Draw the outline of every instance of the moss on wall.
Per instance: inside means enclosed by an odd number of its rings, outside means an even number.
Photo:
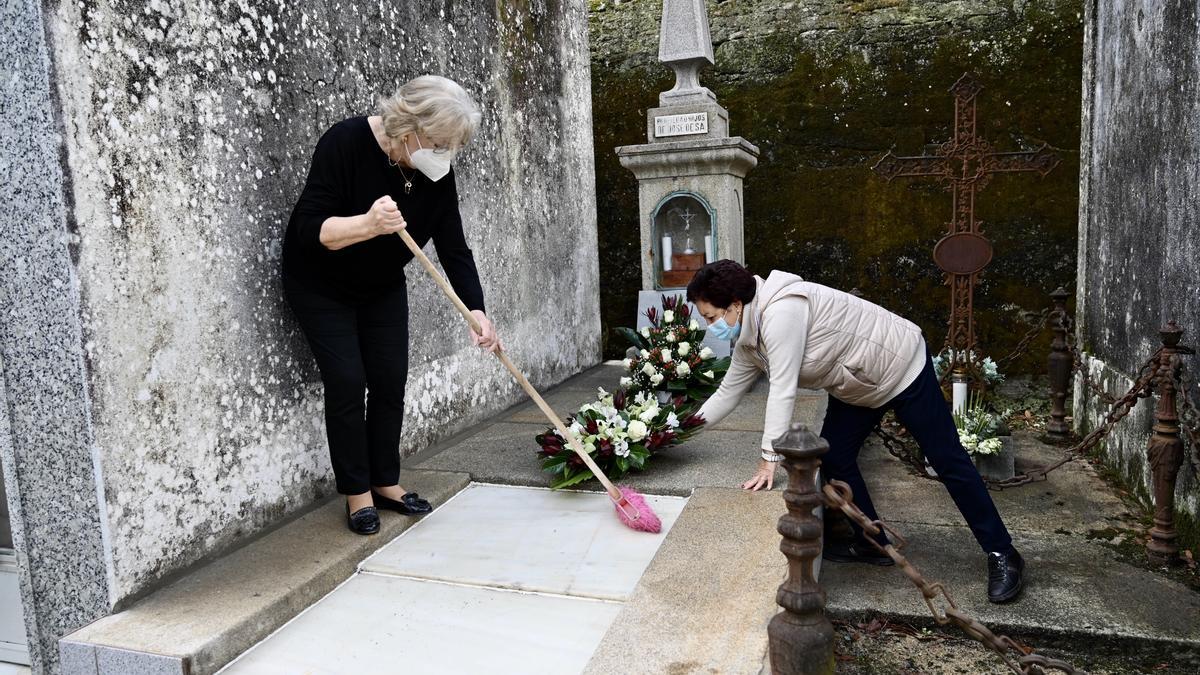
[[[746,246],[748,266],[760,274],[778,267],[841,289],[860,288],[867,298],[920,323],[934,347],[943,341],[950,297],[931,255],[950,215],[950,194],[926,179],[898,179],[889,184],[869,169],[889,148],[901,155],[924,154],[951,135],[953,100],[947,89],[967,70],[976,73],[985,88],[979,98],[978,133],[1001,151],[1031,150],[1045,141],[1057,150],[1063,161],[1045,180],[1033,174],[996,177],[977,201],[977,214],[997,251],[976,293],[977,329],[984,352],[999,358],[1013,349],[1027,328],[1020,314],[1048,306],[1047,293],[1059,284],[1072,285],[1075,271],[1082,32],[1079,2],[1047,2],[1031,8],[1022,2],[975,2],[952,15],[944,6],[915,1],[899,3],[784,3],[727,2],[709,7],[718,63],[701,77],[730,111],[732,132],[758,145],[763,154],[746,181]],[[592,68],[599,225],[605,253],[601,260],[602,304],[607,356],[619,355],[623,346],[609,329],[633,322],[639,285],[636,180],[617,163],[614,146],[645,142],[644,112],[673,81],[669,69],[656,63],[658,4],[641,0],[592,12]],[[1013,370],[1042,371],[1048,334]]]

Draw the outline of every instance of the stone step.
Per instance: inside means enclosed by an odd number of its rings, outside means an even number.
[[[746,673],[771,672],[767,655],[767,624],[776,612],[775,593],[787,572],[775,526],[786,509],[779,491],[751,493],[736,489],[697,488],[584,672]],[[1069,533],[1022,530],[1017,539],[1028,563],[1027,590],[1018,602],[994,606],[986,600],[986,561],[966,526],[902,520],[891,522],[908,539],[907,555],[931,581],[942,581],[961,609],[993,629],[1039,649],[1055,649],[1097,658],[1119,654],[1153,662],[1200,667],[1200,594],[1165,576],[1122,561],[1114,552]],[[875,617],[922,627],[935,624],[918,590],[898,569],[849,564],[825,563],[818,569],[830,618],[856,622]],[[929,481],[926,489],[941,486]]]
[[[64,675],[206,675],[213,673],[313,604],[351,576],[360,562],[419,521],[391,512],[381,512],[382,532],[372,536],[355,535],[345,527],[344,499],[337,495],[311,511],[144,598],[129,609],[98,620],[63,638],[59,644]],[[405,487],[440,505],[469,484],[469,476],[461,472],[404,470]]]
[[[763,672],[767,649],[766,624],[776,612],[775,591],[786,575],[786,560],[780,552],[775,526],[784,506],[778,492],[747,492],[739,489],[697,488],[591,659],[584,673],[603,675],[611,673],[721,673],[725,675]]]

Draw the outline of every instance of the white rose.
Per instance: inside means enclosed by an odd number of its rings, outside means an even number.
[[[650,337],[650,334],[649,327],[643,327],[640,332],[643,337],[648,338]]]
[[[693,331],[695,331],[699,329],[699,325],[697,321],[693,319],[689,324],[689,329]]]
[[[676,368],[675,373],[680,377],[684,377],[688,376],[691,372],[690,368],[687,363],[680,363]]]
[[[619,381],[620,386],[625,387],[629,387],[632,383],[632,379],[628,377],[622,377]]]
[[[650,377],[650,379],[652,386],[656,386],[660,384],[663,380],[663,375],[660,373],[656,373]]]
[[[691,348],[690,344],[687,342],[680,342],[677,349],[679,355],[686,356],[690,352]]]
[[[627,370],[631,370],[633,363],[632,359],[627,358],[622,361],[623,367]]]
[[[648,359],[650,355],[648,351],[644,349],[640,351],[640,355],[642,359]]]
[[[663,319],[665,323],[669,323],[673,322],[674,318],[674,312],[671,310],[666,310],[663,315]]]
[[[634,420],[629,423],[628,430],[628,434],[631,441],[637,442],[645,438],[649,430],[646,424],[638,420]]]
[[[648,362],[643,365],[641,370],[645,374],[649,376],[656,375],[657,371],[653,364]]]
[[[668,343],[673,343],[677,340],[675,333],[672,331],[666,334],[665,338]]]
[[[673,358],[672,353],[670,349],[663,349],[661,353],[663,362],[668,363],[672,362]]]
[[[715,356],[714,352],[709,347],[705,347],[700,351],[700,356],[702,360],[709,360]]]
[[[711,379],[715,379],[715,374],[713,370],[708,370],[703,373],[703,375],[707,378]]]

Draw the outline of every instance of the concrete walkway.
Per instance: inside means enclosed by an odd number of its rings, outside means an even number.
[[[1084,653],[1131,652],[1177,664],[1200,658],[1200,595],[1178,582],[1127,561],[1107,543],[1114,530],[1137,525],[1125,506],[1088,464],[1076,462],[1055,472],[1049,481],[992,494],[1029,566],[1029,586],[1021,601],[999,607],[986,602],[986,561],[941,484],[913,476],[878,444],[868,443],[859,460],[881,514],[910,540],[906,553],[930,579],[945,581],[959,606],[1000,631],[1037,646],[1061,646]],[[648,493],[694,496],[611,633],[600,648],[589,671],[631,662],[654,663],[676,672],[757,672],[762,668],[766,623],[775,610],[773,596],[785,566],[774,525],[785,509],[778,492],[748,496],[736,488],[754,469],[767,391],[760,382],[730,418],[658,457],[648,472],[626,478],[628,484]],[[419,468],[464,471],[478,480],[507,484],[539,486],[547,484],[537,465],[533,437],[547,427],[531,403],[496,417],[492,423],[415,458]],[[830,616],[854,621],[869,615],[920,625],[934,625],[919,594],[895,568],[826,564],[821,572]],[[582,374],[548,393],[554,409],[566,415],[593,396],[597,386],[612,387],[622,373],[618,366],[601,366]],[[796,419],[818,429],[824,412],[825,396],[811,392],[798,397]],[[1021,437],[1017,460],[1027,465],[1047,463],[1062,451]],[[625,633],[657,636],[641,651],[630,649]],[[740,649],[735,666],[729,654]],[[712,594],[703,603],[701,588]],[[743,639],[756,633],[761,641]]]
[[[519,406],[406,462],[406,467],[428,475],[466,471],[476,482],[362,563],[351,579],[228,667],[225,673],[342,672],[583,672],[768,673],[766,624],[775,612],[774,594],[786,571],[774,525],[785,510],[779,491],[748,493],[737,487],[754,470],[766,392],[756,387],[731,418],[657,457],[649,471],[623,481],[654,497],[652,503],[669,531],[654,537],[621,528],[595,483],[567,493],[547,492],[532,438],[547,427],[532,404]],[[1132,654],[1187,669],[1200,663],[1200,596],[1185,585],[1126,560],[1106,541],[1134,522],[1123,504],[1086,463],[1071,464],[1047,481],[993,495],[1029,565],[1029,586],[1021,601],[998,607],[985,601],[985,561],[940,483],[915,477],[877,445],[867,445],[860,460],[882,515],[909,539],[906,553],[930,579],[945,582],[960,608],[1026,644],[1087,655]],[[850,620],[877,617],[924,627],[934,625],[918,592],[896,569],[827,564],[820,569],[830,617]],[[622,371],[602,365],[547,393],[552,406],[565,415],[594,397],[596,386],[611,387]],[[797,419],[818,429],[826,400],[812,391],[798,398]],[[1021,437],[1018,461],[1040,465],[1060,451]]]

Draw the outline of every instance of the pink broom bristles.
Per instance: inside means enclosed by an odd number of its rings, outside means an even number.
[[[646,502],[644,496],[628,486],[620,486],[619,490],[622,497],[620,501],[614,500],[618,517],[622,523],[633,530],[654,533],[661,532],[662,522]]]

